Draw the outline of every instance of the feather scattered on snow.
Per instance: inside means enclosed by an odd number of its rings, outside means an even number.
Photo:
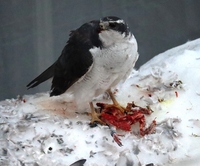
[[[200,105],[200,100],[199,96],[200,92],[199,80],[200,76],[200,39],[198,39],[167,51],[157,56],[141,67],[138,71],[134,71],[128,80],[115,91],[118,101],[125,105],[129,102],[133,101],[138,105],[144,107],[148,106],[154,112],[149,116],[145,118],[148,126],[155,118],[157,122],[156,133],[142,137],[138,134],[139,128],[137,124],[134,125],[131,132],[116,131],[124,136],[120,138],[124,146],[119,147],[110,135],[110,129],[106,126],[98,126],[94,128],[89,128],[90,117],[84,114],[80,113],[76,109],[70,96],[66,96],[66,99],[59,97],[55,97],[49,98],[48,93],[44,93],[32,95],[27,95],[13,99],[8,99],[0,102],[0,165],[10,165],[39,166],[43,165],[50,166],[64,166],[68,165],[77,166],[86,165],[84,166],[136,165],[184,165],[193,165],[200,162],[199,157],[200,151],[197,145],[200,143],[200,115],[199,111]],[[106,97],[101,98],[97,98],[95,102],[111,102]]]

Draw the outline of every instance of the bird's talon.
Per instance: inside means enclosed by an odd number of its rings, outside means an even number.
[[[93,127],[97,126],[97,124],[105,125],[107,124],[100,119],[101,113],[97,113],[91,101],[90,103],[91,113],[89,113],[92,119],[90,123],[90,126]]]
[[[106,123],[102,121],[100,119],[92,121],[89,123],[90,127],[92,127],[92,128],[97,126],[98,124],[102,125],[106,125]]]
[[[97,127],[98,124],[100,124],[96,121],[92,122],[90,122],[89,125],[91,128]]]

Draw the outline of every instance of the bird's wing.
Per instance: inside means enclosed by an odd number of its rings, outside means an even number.
[[[67,44],[63,50],[61,55],[57,61],[56,60],[55,66],[54,75],[52,83],[50,96],[54,96],[59,95],[63,93],[71,86],[82,77],[85,75],[92,65],[93,63],[93,56],[90,52],[89,50],[94,47],[101,47],[102,43],[100,41],[98,37],[98,21],[92,21],[92,22],[84,24],[78,29],[72,32],[69,40]]]
[[[55,65],[55,63],[52,65],[37,77],[28,84],[27,87],[28,89],[33,88],[38,85],[52,77],[53,77],[54,73]]]
[[[59,95],[63,93],[72,85],[82,77],[85,75],[92,65],[93,63],[93,57],[89,50],[94,47],[100,47],[101,49],[102,44],[98,37],[99,25],[99,21],[91,21],[91,22],[84,24],[79,28],[71,33],[69,39],[60,56],[56,62],[46,70],[27,85],[28,89],[36,86],[50,78],[53,77],[50,96],[54,96]]]
[[[82,77],[89,69],[93,62],[93,58],[90,52],[83,49],[75,48],[74,49],[74,44],[71,49],[68,44],[64,49],[61,55],[55,64],[54,76],[52,82],[51,91],[50,96],[54,96],[59,95],[63,93],[72,85]]]
[[[61,55],[55,63],[47,69],[41,74],[33,80],[27,85],[28,89],[32,88],[47,80],[52,77],[53,77],[50,96],[59,95],[63,93],[72,85],[82,77],[89,69],[92,66],[93,62],[93,57],[89,50],[94,47],[100,47],[103,45],[102,44],[98,37],[99,25],[99,21],[94,20],[88,23],[84,24],[79,28],[71,33],[68,41],[61,54]]]

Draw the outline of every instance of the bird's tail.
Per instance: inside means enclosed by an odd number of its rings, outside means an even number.
[[[52,77],[53,77],[54,73],[55,63],[52,65],[37,77],[28,84],[27,87],[28,89],[33,88],[45,81]]]

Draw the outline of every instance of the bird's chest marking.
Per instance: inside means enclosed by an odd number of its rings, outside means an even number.
[[[98,50],[94,55],[94,63],[100,67],[103,67],[103,70],[106,70],[107,72],[111,72],[115,73],[120,72],[126,72],[123,70],[126,70],[131,67],[132,63],[134,59],[134,49],[127,44],[128,45],[120,46],[116,46],[102,50]]]

